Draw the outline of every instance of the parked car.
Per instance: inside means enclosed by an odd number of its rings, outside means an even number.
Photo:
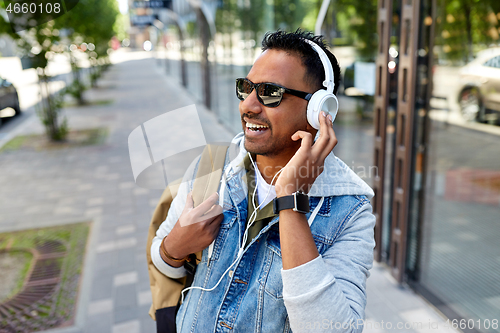
[[[490,48],[478,54],[477,58],[459,70],[461,86],[458,96],[458,100],[462,116],[469,121],[487,122],[500,124],[500,48]]]
[[[2,121],[2,117],[13,116],[21,112],[18,95],[17,91],[13,84],[6,80],[0,77],[0,125]],[[12,108],[16,112],[12,113],[3,111],[8,107]]]

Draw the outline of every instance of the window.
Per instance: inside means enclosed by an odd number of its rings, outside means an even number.
[[[484,63],[484,66],[498,68],[500,68],[500,56],[497,56],[489,60]]]

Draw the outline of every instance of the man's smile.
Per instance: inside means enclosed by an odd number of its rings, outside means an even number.
[[[268,132],[269,129],[270,131],[270,126],[262,123],[258,121],[251,119],[246,118],[248,117],[242,117],[243,123],[244,121],[245,131],[245,135],[249,137],[256,137]]]
[[[263,131],[270,128],[268,126],[256,124],[247,122],[246,124],[246,128],[253,131]]]

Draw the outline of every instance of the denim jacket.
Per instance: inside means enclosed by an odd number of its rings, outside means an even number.
[[[324,332],[361,332],[363,328],[364,312],[366,304],[366,279],[372,266],[374,242],[373,231],[375,220],[369,200],[373,195],[373,190],[332,153],[326,158],[324,171],[316,180],[309,193],[311,213],[307,214],[319,256],[306,264],[284,271],[282,265],[278,221],[277,216],[251,241],[242,254],[238,255],[246,225],[248,204],[245,169],[240,165],[246,152],[243,146],[243,136],[241,132],[233,141],[239,148],[239,153],[228,152],[220,193],[224,217],[218,236],[211,247],[205,249],[194,278],[193,286],[204,288],[189,290],[181,306],[176,319],[178,332]],[[159,229],[151,247],[153,261],[161,272],[174,278],[186,275],[183,268],[176,269],[163,262],[159,254],[160,242],[171,230],[181,214],[197,168],[196,160],[188,170],[166,220]]]

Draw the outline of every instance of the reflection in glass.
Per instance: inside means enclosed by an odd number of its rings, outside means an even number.
[[[445,0],[438,10],[434,52],[436,56],[430,114],[430,142],[427,175],[426,210],[421,245],[420,285],[438,299],[441,305],[462,318],[485,321],[497,318],[500,311],[500,218],[500,128],[498,124],[500,108],[500,70],[498,61],[500,54],[498,31],[499,27],[500,9],[497,1],[482,1],[477,6],[465,1]],[[473,327],[481,332],[500,332],[499,327],[483,327]]]

